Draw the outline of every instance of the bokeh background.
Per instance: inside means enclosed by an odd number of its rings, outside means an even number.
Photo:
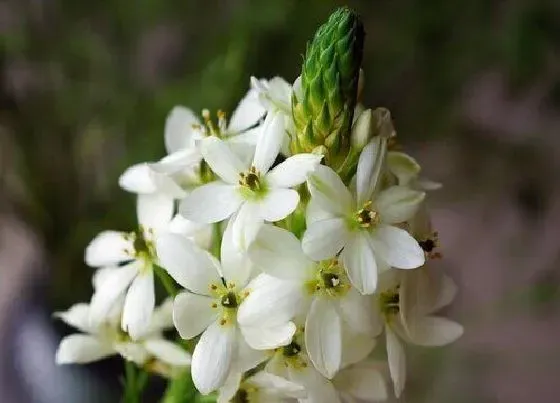
[[[443,245],[443,265],[460,285],[460,294],[448,313],[466,326],[463,339],[443,349],[409,348],[409,382],[402,402],[554,403],[560,400],[560,186],[560,3],[556,0],[451,1],[447,0],[338,1],[320,0],[103,0],[92,2],[69,0],[5,0],[0,3],[0,401],[4,403],[118,402],[120,361],[114,360],[91,366],[57,368],[53,361],[57,341],[71,330],[50,318],[52,312],[89,299],[91,270],[83,264],[83,247],[103,228],[130,229],[135,225],[134,197],[118,189],[117,178],[128,165],[164,156],[162,135],[165,116],[174,105],[181,104],[199,111],[203,108],[232,110],[249,85],[249,77],[283,76],[290,82],[297,76],[307,40],[337,6],[347,4],[361,13],[367,33],[364,62],[366,106],[386,106],[392,111],[401,144],[424,165],[424,176],[444,183],[444,188],[430,195],[434,221]],[[145,401],[162,390],[156,379],[151,384]]]

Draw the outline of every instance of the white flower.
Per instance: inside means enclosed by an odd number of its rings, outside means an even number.
[[[299,330],[290,344],[274,351],[266,367],[266,371],[287,379],[294,383],[303,385],[307,393],[306,398],[299,398],[299,402],[312,403],[335,403],[351,401],[351,397],[364,398],[369,393],[369,397],[382,396],[384,391],[377,368],[368,367],[364,362],[362,367],[353,365],[362,361],[370,354],[375,345],[373,339],[345,331],[343,335],[344,353],[342,357],[342,370],[336,375],[332,381],[321,375],[314,367],[306,351],[305,343],[308,338]],[[355,376],[355,379],[348,379]]]
[[[318,262],[312,260],[303,253],[300,243],[293,234],[280,228],[266,225],[262,227],[256,240],[249,252],[255,266],[265,272],[252,281],[246,288],[251,292],[239,309],[238,319],[242,327],[270,326],[289,321],[296,316],[303,316],[305,320],[305,338],[307,351],[315,367],[326,377],[332,378],[341,366],[342,360],[342,341],[343,329],[348,328],[355,332],[373,337],[379,331],[375,327],[370,313],[369,300],[351,288],[343,268],[335,258]],[[255,348],[259,348],[248,337],[247,341]]]
[[[396,397],[400,396],[404,388],[406,377],[406,362],[404,349],[400,339],[412,344],[423,346],[442,346],[453,342],[462,335],[463,329],[461,325],[448,319],[432,315],[438,310],[452,301],[456,292],[456,286],[450,278],[424,267],[414,271],[393,273],[389,272],[384,275],[383,284],[375,297],[375,310],[379,316],[379,321],[385,323],[386,345],[390,373],[393,381]]]
[[[298,399],[305,398],[307,394],[304,387],[301,385],[264,371],[260,371],[242,380],[242,373],[238,372],[231,376],[226,383],[220,390],[218,398],[218,403],[239,402],[264,403],[279,403],[296,398]]]
[[[384,364],[369,360],[364,360],[341,370],[332,381],[341,402],[352,403],[357,401],[374,402],[386,400],[388,396],[386,383],[383,374]]]
[[[158,234],[167,229],[173,214],[173,203],[169,203],[169,198],[159,194],[139,195],[137,199],[137,213],[139,224],[139,229],[132,233],[127,233],[109,230],[102,232],[93,239],[85,250],[85,263],[92,267],[119,266],[104,277],[92,297],[90,313],[92,324],[99,324],[104,320],[121,296],[126,293],[121,323],[122,329],[135,339],[144,332],[149,323],[155,304],[153,272],[153,265],[156,261],[154,246],[154,239]]]
[[[241,101],[228,123],[224,112],[219,111],[217,123],[212,122],[208,110],[203,111],[203,123],[193,111],[182,106],[173,107],[166,120],[164,138],[168,155],[156,163],[145,163],[137,164],[127,169],[119,179],[119,183],[122,188],[133,193],[143,194],[162,193],[173,199],[180,199],[186,196],[185,191],[199,184],[201,180],[200,163],[202,159],[198,142],[208,136],[217,136],[226,140],[230,143],[235,152],[242,156],[250,154],[256,143],[259,132],[259,120],[265,115],[265,110],[258,101],[257,90],[251,89]]]
[[[231,225],[227,225],[221,248],[221,263],[207,252],[198,248],[184,237],[176,234],[163,234],[156,241],[157,252],[162,265],[177,282],[188,290],[178,295],[175,299],[173,313],[174,324],[182,338],[190,339],[202,333],[193,353],[192,372],[193,381],[197,389],[205,394],[217,389],[225,382],[236,359],[243,359],[241,351],[250,350],[240,333],[236,319],[238,307],[246,296],[245,286],[251,271],[251,267],[246,258],[235,250],[231,241]],[[295,329],[287,324],[283,329],[265,330],[265,335],[274,338],[273,345],[288,344]]]
[[[119,324],[120,309],[116,309],[114,315],[107,317],[105,321],[95,326],[89,321],[90,305],[83,303],[72,306],[68,311],[54,314],[69,325],[75,327],[83,333],[69,335],[61,341],[56,354],[56,362],[60,364],[87,363],[103,359],[112,355],[119,354],[126,359],[134,362],[139,365],[147,365],[162,372],[171,374],[174,367],[184,367],[190,365],[191,357],[189,353],[173,343],[164,339],[162,332],[172,326],[171,315],[171,301],[168,301],[154,311],[151,321],[143,334],[139,335],[139,339],[134,341],[125,333],[121,331]],[[161,362],[156,363],[154,359]]]
[[[407,154],[395,151],[389,151],[387,154],[387,169],[395,178],[398,185],[403,186],[407,186],[411,188],[423,191],[436,190],[441,188],[442,184],[426,179],[419,178],[421,168],[417,161]]]
[[[320,215],[316,211],[308,214],[307,220],[308,227],[304,235],[302,243],[305,252],[314,259],[320,260],[335,256],[342,250],[340,256],[352,285],[364,294],[370,294],[375,291],[377,283],[377,273],[387,270],[390,266],[401,269],[412,269],[421,266],[425,260],[424,254],[417,241],[405,230],[395,226],[412,218],[426,194],[401,186],[393,186],[376,194],[375,190],[383,161],[386,140],[378,137],[365,147],[360,156],[357,171],[355,196],[347,189],[338,175],[329,167],[319,166],[311,176],[308,182],[312,199],[308,210],[319,209]]]
[[[295,210],[299,201],[299,193],[291,188],[304,182],[321,160],[321,156],[313,154],[298,154],[287,159],[272,170],[270,169],[277,155],[285,132],[271,129],[267,126],[268,116],[263,129],[263,135],[257,144],[254,156],[251,164],[245,164],[234,154],[226,143],[214,137],[207,138],[202,143],[202,153],[205,160],[215,174],[219,176],[220,180],[204,185],[194,190],[181,204],[180,211],[187,219],[207,223],[219,222],[233,215],[234,242],[241,249],[246,249],[254,238],[259,227],[264,221],[273,222],[282,220]]]

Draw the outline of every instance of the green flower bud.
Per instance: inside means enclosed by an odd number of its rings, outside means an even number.
[[[348,8],[340,8],[331,15],[328,21],[318,29],[312,41],[308,45],[305,59],[302,66],[301,79],[301,90],[298,96],[294,94],[292,101],[293,113],[297,134],[291,143],[292,152],[310,152],[320,146],[325,146],[328,151],[326,157],[330,165],[334,167],[343,160],[350,147],[350,133],[354,110],[356,103],[363,49],[364,33],[363,25],[357,14]]]

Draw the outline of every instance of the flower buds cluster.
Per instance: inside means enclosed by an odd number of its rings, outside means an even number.
[[[130,232],[103,231],[86,247],[85,262],[96,269],[93,295],[90,304],[79,304],[58,316],[84,333],[64,338],[57,353],[58,363],[89,362],[117,353],[146,370],[173,377],[190,367],[192,380],[199,393],[214,395],[219,402],[265,402],[295,399],[304,402],[343,402],[351,398],[368,401],[384,400],[389,394],[384,373],[389,373],[396,397],[403,392],[406,375],[404,344],[438,346],[454,342],[462,333],[462,326],[436,314],[452,301],[457,290],[452,280],[429,262],[440,256],[436,232],[432,230],[426,205],[426,192],[438,186],[420,179],[420,165],[408,154],[390,149],[396,135],[389,112],[385,108],[367,109],[357,101],[364,30],[356,13],[341,8],[319,30],[308,50],[300,79],[293,86],[278,77],[271,80],[251,80],[252,86],[229,120],[222,111],[213,116],[205,110],[200,118],[188,108],[174,107],[165,125],[165,142],[168,154],[159,161],[134,165],[122,175],[119,182],[124,189],[137,194],[138,228]],[[183,340],[194,340],[189,350],[164,338],[163,330],[173,326]],[[155,275],[172,297],[156,309]],[[383,359],[373,359],[378,339],[385,338]]]

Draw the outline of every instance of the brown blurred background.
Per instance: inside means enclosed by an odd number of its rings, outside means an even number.
[[[409,382],[402,402],[552,403],[560,401],[560,186],[560,3],[556,0],[452,1],[446,0],[338,1],[256,0],[105,0],[90,2],[71,0],[5,0],[0,3],[0,403],[117,402],[119,361],[115,360],[84,368],[56,368],[53,361],[57,339],[71,330],[52,320],[49,313],[89,299],[91,270],[83,264],[83,247],[103,228],[131,229],[135,222],[134,197],[118,189],[117,176],[131,163],[156,159],[163,155],[163,125],[166,114],[174,105],[231,110],[249,85],[249,77],[282,76],[291,81],[297,76],[306,42],[336,6],[346,4],[361,12],[367,32],[364,66],[366,75],[365,102],[368,106],[386,106],[392,111],[402,146],[422,162],[425,176],[444,183],[443,189],[431,194],[434,220],[443,244],[443,264],[460,285],[460,295],[448,313],[465,325],[465,335],[457,344],[441,349],[410,349]]]

